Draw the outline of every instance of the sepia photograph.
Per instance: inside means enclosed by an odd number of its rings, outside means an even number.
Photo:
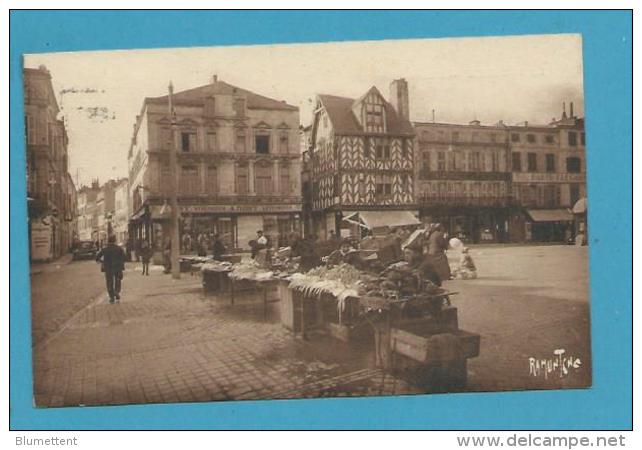
[[[587,220],[588,202],[582,40],[580,33],[512,36],[38,53],[23,55],[24,127],[31,296],[33,403],[37,408],[192,402],[445,394],[590,388],[593,380],[589,286],[589,248],[593,243]]]

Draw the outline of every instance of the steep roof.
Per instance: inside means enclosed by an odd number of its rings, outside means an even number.
[[[363,99],[373,89],[370,89],[365,95],[356,100],[352,98],[323,94],[319,94],[318,97],[328,115],[336,134],[358,134],[366,132],[355,116],[352,109],[353,105]],[[392,105],[384,99],[387,125],[387,134],[402,135],[414,135],[414,130],[409,120],[400,118]]]
[[[216,82],[203,86],[179,92],[173,94],[173,100],[177,103],[185,103],[197,105],[202,105],[204,98],[214,95],[241,95],[246,97],[247,101],[247,108],[252,109],[279,110],[297,111],[298,107],[288,104],[284,101],[275,100],[238,87],[234,86],[222,81],[216,81]],[[145,99],[145,103],[157,103],[166,104],[168,101],[168,95],[158,97],[149,97]]]

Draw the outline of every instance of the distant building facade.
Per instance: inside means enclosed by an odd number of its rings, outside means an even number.
[[[483,126],[476,120],[467,125],[437,123],[415,122],[417,156],[415,163],[416,194],[421,218],[426,222],[441,222],[452,236],[462,236],[469,242],[563,242],[573,238],[578,231],[585,231],[586,224],[573,217],[573,210],[581,199],[586,199],[586,168],[584,119],[574,116],[572,105],[568,116],[565,107],[561,119],[554,119],[547,125],[522,124],[509,127],[501,122],[492,126]]]
[[[50,72],[42,65],[39,69],[25,68],[23,72],[24,81],[26,157],[30,255],[31,261],[46,261],[54,259],[69,251],[76,238],[76,189],[73,181],[68,172],[68,139],[64,122],[58,119],[59,109],[53,88]]]
[[[127,185],[127,179],[113,179],[106,182],[101,186],[96,198],[97,235],[97,238],[101,246],[106,245],[109,236],[115,233],[114,229],[116,208],[116,193],[120,185]]]
[[[255,239],[257,230],[262,230],[275,241],[293,231],[300,231],[301,197],[301,156],[299,134],[299,112],[297,107],[233,86],[214,77],[210,84],[173,94],[176,133],[172,134],[172,119],[168,112],[168,97],[146,98],[136,122],[129,152],[129,193],[131,204],[130,233],[135,239],[134,246],[146,239],[158,251],[169,237],[169,189],[172,175],[177,177],[181,240],[188,234],[194,241],[201,235],[220,234],[228,249],[247,248],[250,240]],[[176,149],[178,174],[171,174],[169,168],[169,149]]]
[[[414,193],[414,130],[408,119],[408,85],[404,79],[391,82],[389,102],[374,86],[358,99],[327,95],[318,95],[310,135],[309,172],[312,233],[324,240],[334,233],[344,236],[361,236],[366,229],[416,222],[417,205]]]
[[[98,180],[93,180],[91,186],[83,186],[79,189],[77,198],[78,220],[78,234],[79,240],[86,241],[97,241],[98,237],[98,221],[96,205],[97,198],[100,188]]]
[[[516,204],[521,205],[521,210],[511,216],[512,241],[562,241],[572,238],[576,232],[573,222],[572,209],[579,200],[586,197],[586,168],[584,118],[575,117],[571,103],[569,116],[564,109],[561,120],[553,120],[549,125],[539,126],[526,123],[508,128],[511,155],[512,177],[512,194]]]
[[[478,120],[467,125],[415,122],[416,142],[416,193],[421,220],[428,223],[442,223],[452,236],[459,236],[471,242],[504,242],[508,240],[508,222],[512,180],[509,157],[508,136],[505,126],[482,126]]]
[[[127,179],[120,179],[117,183],[114,189],[114,209],[112,217],[112,221],[113,233],[116,237],[118,243],[123,245],[127,243],[128,237],[128,228],[130,211],[129,208],[129,187]]]

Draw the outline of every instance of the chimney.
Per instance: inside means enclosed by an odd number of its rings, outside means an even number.
[[[566,104],[567,103],[563,102],[563,112],[561,120],[563,120],[567,118],[566,111]]]
[[[409,120],[409,101],[408,84],[405,79],[401,78],[402,79],[393,80],[390,86],[390,102],[401,119]]]
[[[573,102],[570,102],[570,110],[569,112],[570,118],[575,118],[574,113]]]
[[[212,83],[217,83],[218,80],[217,75],[218,74],[214,74],[213,76],[212,74]]]

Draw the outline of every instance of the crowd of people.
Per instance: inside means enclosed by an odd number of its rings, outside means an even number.
[[[331,265],[348,264],[360,269],[379,269],[403,261],[422,278],[438,286],[450,279],[471,279],[477,277],[476,267],[468,250],[458,238],[448,240],[448,235],[441,224],[433,224],[423,232],[412,234],[406,229],[400,227],[392,230],[385,236],[369,236],[359,242],[349,238],[343,238],[332,230],[327,241],[320,243],[315,235],[301,236],[295,232],[279,237],[278,247],[288,247],[290,256],[298,259],[301,273],[323,264]],[[108,245],[100,250],[96,259],[102,262],[102,266],[106,279],[110,301],[118,301],[126,253],[116,244],[114,236],[109,236]],[[228,251],[219,233],[198,234],[195,240],[190,234],[184,234],[181,243],[181,250],[184,254],[196,251],[199,256],[211,256],[215,260],[222,261]],[[264,265],[268,266],[272,256],[274,244],[271,238],[259,229],[255,238],[248,243],[251,250],[251,258]],[[148,242],[141,241],[137,253],[142,263],[142,275],[148,276],[153,250]],[[167,239],[163,248],[163,261],[166,273],[171,272],[171,241]],[[459,263],[451,270],[446,252],[450,249],[461,251]]]
[[[324,259],[328,265],[349,264],[361,269],[372,268],[379,269],[383,266],[391,266],[403,260],[424,279],[429,281],[438,286],[442,285],[443,281],[454,279],[472,279],[477,277],[476,268],[468,249],[456,238],[449,241],[449,237],[444,228],[441,224],[432,224],[425,231],[411,235],[410,231],[401,227],[390,230],[387,236],[379,236],[378,240],[373,237],[367,237],[356,246],[353,240],[347,239],[342,240],[339,248]],[[448,250],[460,251],[460,262],[451,269],[447,255]],[[377,254],[373,265],[367,258],[368,249]],[[336,233],[330,232],[331,239],[338,239]],[[370,245],[371,241],[376,241],[377,245]]]

